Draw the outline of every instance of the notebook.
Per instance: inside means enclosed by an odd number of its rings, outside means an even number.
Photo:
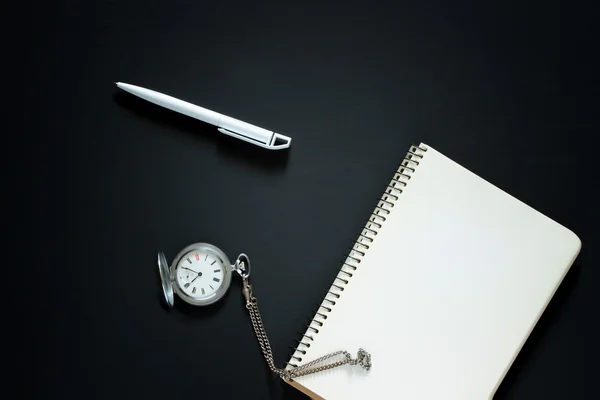
[[[361,347],[371,354],[372,367],[367,371],[355,366],[346,366],[296,378],[289,383],[313,398],[335,399],[441,399],[480,400],[492,397],[580,250],[581,242],[574,233],[469,171],[423,142],[418,146],[411,146],[355,243],[286,368],[304,364],[333,351],[344,350],[354,353]]]

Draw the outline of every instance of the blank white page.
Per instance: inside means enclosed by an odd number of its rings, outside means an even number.
[[[315,338],[303,356],[301,364],[336,350],[347,350],[354,354],[360,346],[372,355],[372,369],[367,372],[356,366],[347,366],[295,379],[300,385],[326,399],[490,399],[560,283],[577,256],[581,243],[575,234],[467,170],[427,145],[421,144],[427,151],[360,264],[317,334],[306,332]]]

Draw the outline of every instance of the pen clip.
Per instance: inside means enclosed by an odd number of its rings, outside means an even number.
[[[268,143],[266,143],[248,136],[244,135],[245,134],[218,127],[218,131],[226,135],[231,136],[244,141],[250,143],[254,144],[260,147],[272,150],[280,149],[284,149],[289,147],[291,142],[291,138],[277,133],[273,132],[271,137]]]

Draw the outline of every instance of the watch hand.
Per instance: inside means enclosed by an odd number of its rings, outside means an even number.
[[[202,276],[202,273],[200,272],[198,272],[198,275],[189,283],[193,283],[198,277]]]
[[[186,267],[182,267],[180,268],[184,269],[194,272],[194,273],[198,273],[198,272]]]

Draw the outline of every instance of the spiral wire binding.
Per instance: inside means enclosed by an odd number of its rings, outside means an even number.
[[[383,228],[383,224],[406,187],[423,158],[427,148],[412,144],[409,150],[376,204],[373,211],[360,232],[357,239],[353,242],[331,287],[323,300],[314,311],[314,316],[308,324],[307,330],[303,333],[299,332],[300,338],[297,346],[290,346],[293,352],[290,358],[300,363],[310,347],[315,335],[319,333],[320,328],[324,325],[328,313],[332,311],[338,300],[343,294],[344,286],[349,284],[351,279],[359,268],[362,258],[365,257],[379,230]],[[299,363],[287,362],[287,367],[298,367]]]

